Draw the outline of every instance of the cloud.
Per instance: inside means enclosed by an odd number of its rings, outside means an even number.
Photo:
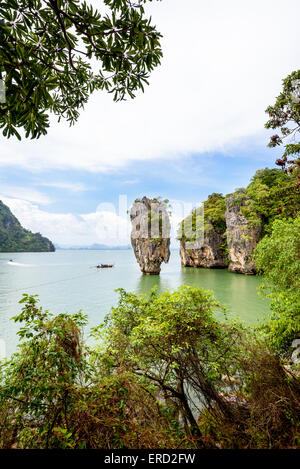
[[[206,2],[195,0],[166,0],[149,3],[148,8],[155,22],[164,35],[163,44],[164,55],[162,66],[152,74],[149,87],[133,101],[113,103],[110,96],[100,92],[94,94],[75,127],[69,128],[66,123],[53,123],[48,136],[35,141],[7,141],[1,136],[0,165],[17,165],[33,171],[42,171],[50,168],[83,170],[101,172],[116,170],[134,161],[153,160],[153,164],[161,158],[184,157],[193,153],[224,151],[230,147],[239,145],[243,139],[251,137],[253,141],[266,138],[263,129],[266,118],[264,110],[280,92],[281,80],[298,66],[298,40],[300,4],[298,0],[287,0],[284,4],[279,0],[255,0],[244,2],[237,0],[213,0]]]
[[[7,197],[11,197],[25,201],[29,202],[33,202],[42,205],[47,205],[53,202],[48,196],[44,194],[37,190],[33,189],[29,187],[15,186],[1,183],[0,190],[0,201]]]
[[[128,245],[130,243],[131,224],[126,210],[130,207],[125,207],[124,203],[119,203],[119,208],[115,208],[112,204],[103,203],[98,206],[95,212],[80,215],[76,215],[69,213],[53,213],[40,209],[37,204],[28,201],[15,198],[2,197],[3,203],[7,205],[25,228],[35,232],[39,232],[50,239],[55,243],[61,245],[79,245],[84,246],[96,243],[111,246]],[[179,200],[171,200],[170,203],[172,212],[171,219],[171,238],[174,245],[176,239],[178,225],[183,218],[187,216],[195,205],[199,206],[200,202],[195,204],[189,203]]]
[[[70,213],[53,213],[42,210],[36,204],[20,199],[3,197],[2,200],[11,210],[25,228],[35,232],[39,232],[50,239],[55,243],[62,245],[88,245],[96,243],[105,244],[109,246],[126,245],[129,243],[130,226],[128,219],[120,216],[114,211],[103,210],[81,215],[74,215]]]
[[[91,190],[86,185],[82,183],[62,182],[38,182],[34,185],[41,187],[46,187],[65,190],[76,193]]]
[[[141,181],[137,178],[133,179],[131,179],[123,181],[122,184],[129,185],[134,185],[139,183]]]

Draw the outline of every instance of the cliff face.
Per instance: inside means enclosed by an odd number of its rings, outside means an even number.
[[[225,268],[227,264],[226,259],[226,254],[224,248],[224,234],[218,232],[210,221],[211,220],[207,220],[204,241],[203,242],[196,241],[194,248],[188,248],[188,244],[183,240],[180,241],[180,257],[182,266],[191,267],[218,268]]]
[[[228,269],[233,272],[245,274],[256,274],[256,269],[255,264],[251,257],[260,237],[262,226],[261,224],[257,226],[251,226],[246,217],[242,215],[241,211],[242,207],[246,206],[249,199],[244,192],[240,192],[227,197],[226,200],[226,213],[225,213],[227,229],[227,242],[228,246],[230,263]]]
[[[130,216],[132,224],[131,243],[142,273],[150,275],[156,275],[160,273],[162,262],[168,263],[170,255],[170,223],[169,218],[165,204],[155,199],[151,200],[144,196],[140,201],[136,201],[131,208]]]
[[[216,268],[224,268],[227,266],[226,245],[226,233],[225,210],[226,210],[225,199],[222,194],[212,193],[204,203],[203,206],[193,210],[191,214],[183,220],[179,234],[178,239],[180,239],[180,254],[182,266],[193,267]]]
[[[11,212],[9,208],[0,201],[0,252],[32,252],[55,251],[55,247],[50,240],[42,236],[38,233],[34,234],[23,228],[15,216]]]
[[[272,224],[275,219],[284,219],[299,216],[300,192],[295,191],[296,175],[286,174],[281,170],[265,168],[257,171],[246,189],[238,189],[235,193],[225,197],[218,193],[212,193],[203,204],[204,210],[200,208],[194,209],[191,214],[181,222],[177,237],[180,241],[180,254],[182,266],[199,267],[227,267],[229,261],[229,270],[236,273],[251,274],[256,273],[256,267],[252,258],[253,252],[257,244],[266,234],[270,233]],[[202,234],[198,237],[197,228],[204,221],[204,231],[202,225]]]

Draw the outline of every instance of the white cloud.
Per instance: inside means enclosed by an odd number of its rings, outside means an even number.
[[[29,187],[15,186],[1,183],[0,188],[0,200],[2,200],[6,197],[12,197],[18,199],[25,200],[23,201],[33,202],[41,205],[45,205],[49,204],[53,202],[49,197],[37,190],[33,189]]]
[[[16,198],[1,197],[2,202],[7,205],[25,228],[35,232],[39,232],[50,239],[55,243],[61,245],[90,245],[96,243],[111,246],[126,245],[130,244],[130,240],[131,224],[126,210],[130,207],[125,207],[121,200],[118,207],[115,208],[112,204],[103,203],[98,206],[95,212],[80,215],[76,215],[69,213],[53,213],[40,209],[37,204]],[[171,236],[173,244],[177,234],[177,227],[181,220],[188,215],[194,206],[199,206],[200,201],[194,204],[185,202],[178,200],[170,200],[172,213],[171,220]]]
[[[237,145],[243,137],[262,138],[265,116],[264,111],[280,91],[281,80],[299,65],[298,39],[300,5],[298,0],[287,0],[283,3],[279,0],[255,0],[242,2],[238,0],[211,0],[207,2],[196,0],[164,0],[150,3],[148,7],[155,22],[164,35],[163,43],[164,55],[162,66],[152,74],[150,81],[151,86],[134,100],[123,103],[113,103],[110,96],[99,92],[93,96],[77,124],[71,130],[66,123],[53,124],[47,137],[34,141],[7,141],[1,136],[0,165],[14,164],[33,170],[72,168],[93,171],[105,171],[118,168],[133,160],[144,160],[187,155],[191,153],[226,149],[231,145]]]
[[[123,181],[122,184],[129,185],[134,185],[139,183],[141,181],[137,178],[135,179],[131,179]]]
[[[114,211],[103,210],[77,216],[69,213],[53,213],[42,210],[37,205],[27,201],[15,198],[1,197],[3,203],[7,205],[25,228],[35,232],[39,232],[50,239],[55,243],[62,245],[88,245],[96,243],[103,244],[110,246],[123,245],[127,245],[129,241],[130,227],[129,220],[121,216]]]
[[[76,193],[86,191],[91,189],[86,186],[86,185],[82,183],[62,182],[39,182],[34,185],[41,187],[47,187],[61,189]]]

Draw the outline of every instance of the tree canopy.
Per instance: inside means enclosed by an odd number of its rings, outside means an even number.
[[[289,356],[291,353],[291,347],[293,340],[300,337],[300,216],[294,219],[290,218],[287,220],[277,220],[273,223],[271,233],[263,238],[255,249],[255,258],[258,269],[264,273],[262,286],[262,290],[272,300],[270,305],[272,313],[270,317],[270,321],[265,323],[262,327],[267,333],[269,342],[274,349],[281,354],[285,353]]]
[[[73,125],[78,118],[80,112],[93,90],[105,90],[112,94],[115,101],[124,100],[128,96],[133,98],[138,90],[144,90],[144,85],[148,83],[149,74],[160,62],[162,54],[160,43],[160,34],[145,13],[144,4],[151,0],[103,0],[101,13],[85,1],[77,0],[7,0],[0,3],[0,78],[5,83],[6,99],[0,99],[0,126],[3,130],[3,135],[7,137],[14,135],[20,139],[19,128],[24,129],[26,137],[37,138],[47,133],[50,113],[65,118]]]
[[[254,332],[224,317],[224,309],[210,293],[194,287],[181,286],[177,291],[158,294],[152,290],[151,296],[131,294],[121,289],[119,302],[102,324],[91,331],[96,346],[88,347],[83,341],[83,331],[88,319],[83,313],[54,315],[40,307],[36,296],[23,295],[21,313],[13,318],[20,326],[18,351],[8,360],[0,362],[0,448],[38,449],[81,449],[100,448],[107,449],[214,448],[222,449],[295,448],[299,446],[299,378],[284,368],[280,358],[272,353]],[[223,321],[218,321],[215,316],[218,309]]]
[[[276,159],[276,164],[281,167],[286,172],[292,172],[297,171],[298,175],[297,180],[297,187],[300,187],[300,143],[299,139],[300,135],[300,69],[289,75],[283,82],[283,88],[274,105],[268,107],[266,111],[270,117],[265,126],[268,129],[279,129],[280,135],[276,134],[270,137],[269,147],[274,147],[284,145],[284,152],[281,158]]]

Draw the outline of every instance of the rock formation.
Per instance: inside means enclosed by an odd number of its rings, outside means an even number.
[[[262,227],[262,225],[252,226],[249,221],[241,212],[242,207],[246,207],[249,202],[249,199],[246,194],[246,191],[241,190],[237,193],[231,195],[226,198],[226,213],[225,213],[227,229],[227,242],[228,246],[230,263],[228,268],[231,272],[246,274],[255,274],[256,270],[255,263],[252,258],[253,251],[259,241]]]
[[[55,248],[53,244],[49,239],[44,237],[39,233],[33,233],[23,228],[17,218],[12,213],[8,207],[0,201],[0,252],[38,252],[55,251]]]
[[[137,200],[131,208],[130,217],[132,223],[131,242],[136,258],[142,273],[150,275],[156,275],[160,273],[162,262],[168,263],[170,255],[170,223],[168,214],[166,204],[157,199],[151,200],[144,196],[141,200]]]
[[[226,235],[225,210],[226,208],[224,195],[214,193],[209,196],[202,206],[192,211],[190,215],[184,219],[181,225],[182,233],[179,233],[180,245],[180,254],[182,266],[191,267],[218,268],[224,268],[227,266],[226,245]]]
[[[193,243],[193,247],[188,248],[188,243],[181,239],[180,242],[180,257],[182,266],[189,267],[219,268],[224,268],[227,266],[226,253],[224,247],[224,234],[218,232],[214,227],[210,220],[207,220],[205,232],[205,236],[203,241],[196,241]]]

